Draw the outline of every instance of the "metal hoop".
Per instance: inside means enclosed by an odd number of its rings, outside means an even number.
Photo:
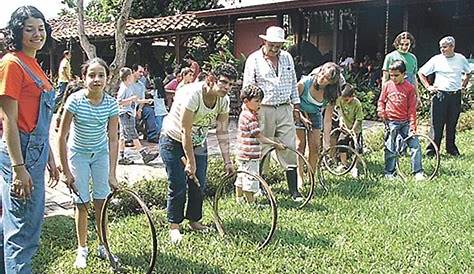
[[[125,188],[115,190],[108,195],[104,203],[101,213],[101,221],[100,230],[103,241],[104,246],[106,250],[107,256],[112,267],[115,272],[120,272],[120,268],[118,264],[114,259],[110,250],[107,235],[107,208],[114,196],[121,192],[126,193],[134,198],[139,204],[141,208],[146,215],[152,236],[152,246],[153,248],[152,253],[146,274],[151,274],[153,272],[157,257],[157,242],[156,229],[152,217],[150,210],[137,194],[132,190]]]
[[[224,188],[228,183],[232,179],[236,177],[238,173],[242,173],[257,179],[264,190],[270,203],[272,215],[271,227],[269,232],[263,242],[258,245],[257,250],[261,250],[267,245],[268,245],[276,229],[277,221],[277,207],[276,200],[271,189],[266,182],[261,176],[253,174],[246,171],[240,170],[235,173],[227,177],[222,183],[218,185],[214,198],[213,209],[214,221],[216,225],[217,230],[221,237],[225,237],[225,233],[224,226],[222,220],[219,215],[218,204],[219,199],[222,194]]]
[[[295,153],[299,158],[303,160],[308,169],[309,174],[310,174],[309,178],[310,186],[309,192],[307,196],[303,202],[298,208],[300,209],[307,205],[312,198],[313,194],[314,194],[315,182],[314,178],[315,174],[315,173],[308,160],[303,154],[296,150],[292,148],[287,147],[286,149],[291,151]],[[261,164],[265,163],[264,162],[270,154],[270,153],[274,151],[276,149],[273,147],[265,153],[262,157]],[[320,181],[322,187],[324,187],[324,182]],[[318,166],[316,163],[316,167],[318,168]]]
[[[435,156],[434,154],[435,160],[435,164],[434,171],[429,175],[427,179],[431,180],[435,178],[439,170],[440,164],[440,156],[439,149],[435,142],[428,136],[423,134],[414,134],[407,137],[402,142],[407,143],[410,139],[414,138],[423,139],[427,140],[433,147],[435,151]],[[402,179],[406,179],[407,176],[402,172],[400,167],[399,160],[399,155],[397,155],[397,159],[396,163],[397,170]]]

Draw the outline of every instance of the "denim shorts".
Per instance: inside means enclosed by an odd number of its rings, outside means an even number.
[[[136,128],[136,124],[135,117],[134,117],[128,113],[124,113],[119,115],[120,129],[120,138],[129,141],[139,138],[138,133]]]
[[[109,178],[109,152],[105,150],[97,153],[69,152],[69,162],[70,168],[75,180],[75,185],[82,200],[74,194],[74,203],[89,202],[90,199],[89,182],[92,178],[92,195],[93,199],[97,200],[105,199],[110,192],[110,188],[108,180]]]
[[[322,118],[321,111],[317,111],[319,112],[311,113],[306,113],[307,117],[308,117],[312,124],[312,128],[315,129],[321,129],[322,127]],[[301,123],[296,123],[295,125],[297,129],[305,129],[304,125]]]

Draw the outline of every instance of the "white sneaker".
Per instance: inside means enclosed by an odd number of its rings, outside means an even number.
[[[394,174],[385,174],[385,179],[390,180],[395,180],[396,178]]]
[[[244,204],[246,202],[245,197],[241,196],[242,197],[236,197],[236,200],[237,204]]]
[[[87,267],[87,263],[88,249],[87,247],[79,247],[77,250],[76,260],[75,261],[74,266],[77,268],[82,269]]]
[[[358,171],[357,167],[353,167],[351,171],[351,176],[354,178],[358,178]]]
[[[426,180],[426,178],[423,172],[419,172],[414,175],[415,181],[421,181]]]
[[[173,244],[179,244],[180,242],[183,238],[182,234],[180,233],[179,229],[171,229],[169,233],[170,237],[170,242]]]

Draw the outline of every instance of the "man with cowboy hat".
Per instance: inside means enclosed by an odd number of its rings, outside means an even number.
[[[243,81],[243,87],[252,84],[261,88],[264,92],[264,96],[259,113],[261,124],[261,130],[264,136],[276,139],[290,148],[295,149],[296,145],[295,141],[296,137],[295,120],[300,120],[300,100],[296,86],[297,80],[292,56],[287,52],[281,49],[284,42],[286,42],[284,30],[280,27],[275,26],[271,26],[267,28],[265,36],[264,34],[258,36],[264,40],[263,46],[248,57],[245,65]],[[286,174],[289,190],[293,200],[298,201],[302,201],[303,199],[297,188],[297,162],[296,155],[292,152],[288,150],[283,150],[277,152],[280,162],[286,170]],[[267,145],[262,145],[262,156],[271,148]]]

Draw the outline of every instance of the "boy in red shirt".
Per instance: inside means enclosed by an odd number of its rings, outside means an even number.
[[[261,132],[259,124],[258,112],[264,95],[263,90],[257,86],[253,85],[248,85],[242,89],[240,97],[243,101],[242,110],[238,122],[238,145],[237,158],[239,165],[239,170],[243,170],[258,176],[261,156],[261,143],[270,144],[280,150],[287,148],[284,144],[272,140],[264,136]],[[255,178],[239,172],[235,183],[236,199],[239,204],[246,201],[253,204],[254,200],[254,194],[258,192],[259,188],[259,183]]]
[[[386,82],[382,89],[378,102],[378,114],[383,120],[386,126],[384,155],[385,161],[385,177],[388,179],[393,179],[395,175],[396,155],[403,140],[409,136],[416,133],[416,93],[413,85],[408,82],[405,77],[406,66],[403,61],[395,61],[389,68],[389,72],[390,80]],[[422,168],[421,157],[421,148],[418,139],[412,138],[407,141],[411,154],[413,172],[415,175],[415,180],[421,180],[425,179]]]

